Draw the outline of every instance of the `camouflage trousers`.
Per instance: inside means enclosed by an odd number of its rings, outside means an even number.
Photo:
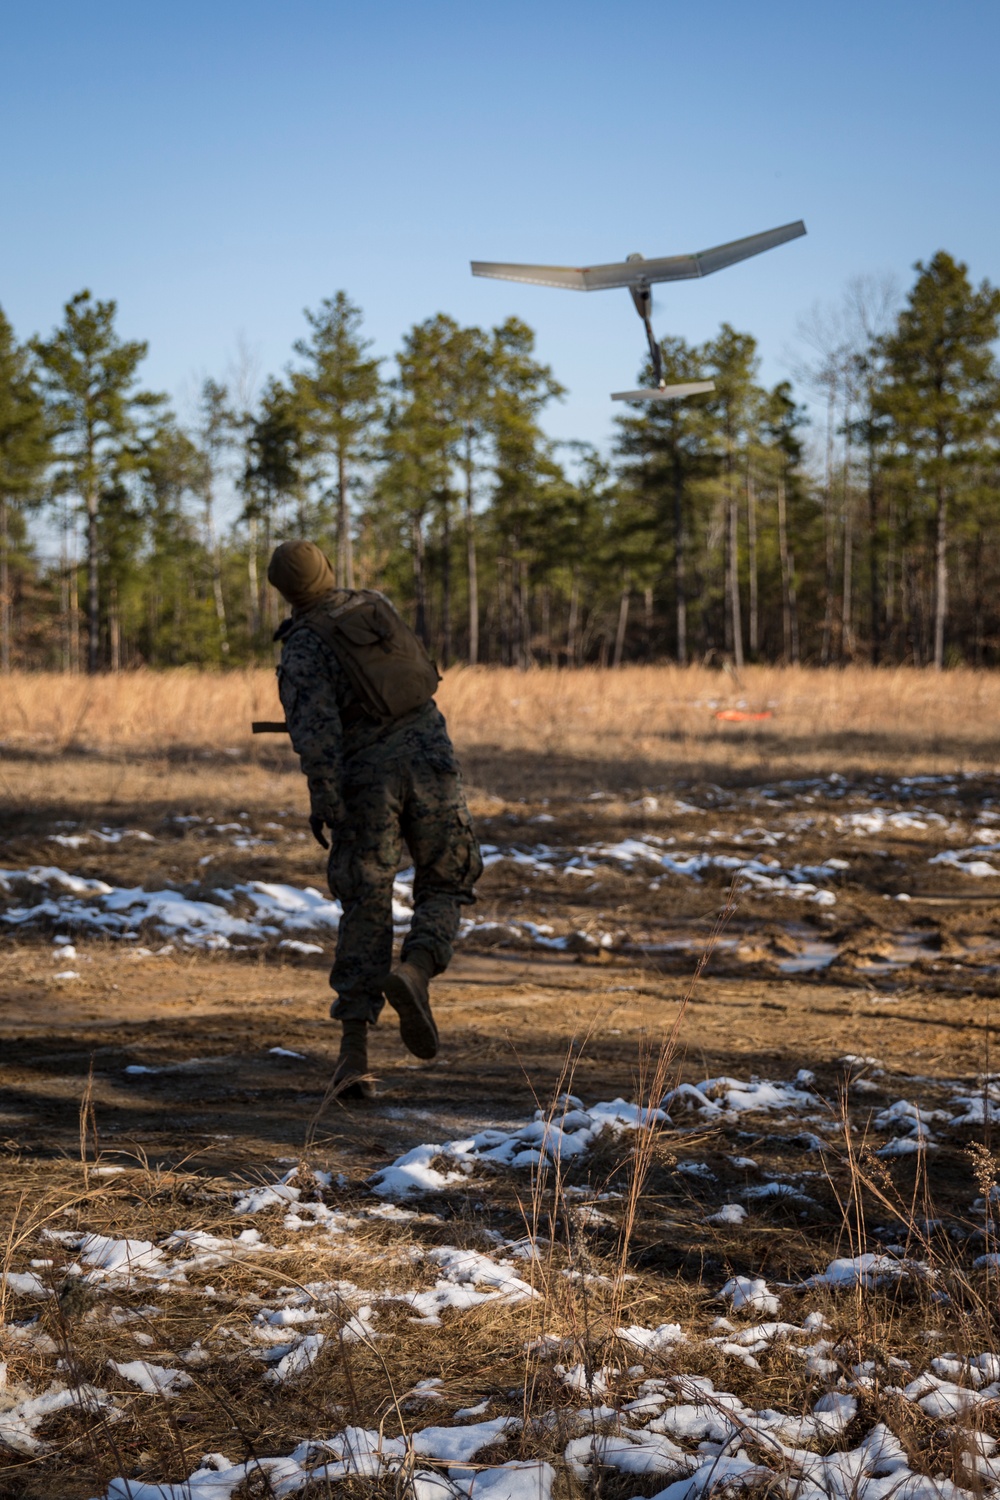
[[[474,903],[474,886],[484,868],[462,789],[461,776],[443,719],[431,705],[415,721],[353,754],[345,763],[342,787],[345,815],[332,830],[328,874],[330,889],[343,908],[330,984],[338,995],[330,1010],[333,1018],[375,1021],[384,1004],[380,986],[393,961],[393,886],[405,843],[414,864],[413,917],[402,947],[402,959],[417,948],[427,953],[437,974],[451,961],[461,906]]]

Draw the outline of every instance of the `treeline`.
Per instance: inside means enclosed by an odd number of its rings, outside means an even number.
[[[873,283],[855,282],[837,310],[803,328],[808,355],[796,380],[817,400],[813,423],[792,384],[761,385],[755,339],[726,325],[704,346],[668,338],[663,346],[667,382],[713,377],[715,393],[685,401],[636,405],[619,415],[611,458],[586,443],[554,444],[543,431],[544,410],[563,390],[535,351],[532,329],[513,317],[492,330],[461,326],[443,313],[410,329],[389,373],[372,357],[359,311],[341,291],[310,313],[288,369],[254,394],[209,379],[187,428],[139,378],[147,346],[118,336],[115,305],[80,292],[51,336],[20,342],[0,311],[0,665],[92,671],[268,660],[281,604],[265,582],[267,556],[278,539],[309,535],[328,549],[340,584],[383,587],[407,612],[440,661],[563,664],[660,659],[913,662],[994,664],[1000,657],[1000,381],[994,347],[1000,328],[1000,293],[941,251],[918,274],[900,308]]]

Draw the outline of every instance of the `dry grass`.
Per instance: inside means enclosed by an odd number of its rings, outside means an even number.
[[[932,755],[962,746],[963,763],[977,763],[1000,715],[1000,675],[961,669],[942,674],[912,668],[823,670],[804,668],[749,667],[740,678],[707,668],[663,666],[523,672],[499,668],[456,668],[448,672],[437,697],[463,745],[587,756],[606,756],[614,743],[629,745],[633,753],[664,755],[664,746],[720,746],[728,755],[735,740],[765,754],[769,745],[802,750],[833,739],[887,741]],[[94,751],[249,750],[252,718],[281,716],[272,673],[264,668],[223,674],[182,669],[158,673],[145,671],[93,679],[55,674],[15,674],[6,679],[0,701],[0,738],[9,747],[61,750],[79,748]],[[770,710],[774,718],[759,723],[729,724],[716,721],[715,710],[741,705],[752,711]]]
[[[736,784],[783,777],[933,774],[993,770],[1000,705],[1000,675],[961,669],[942,674],[912,668],[831,670],[751,667],[738,680],[721,670],[664,666],[572,671],[455,668],[447,673],[438,695],[472,787],[507,800],[584,799],[596,788],[628,798],[678,782]],[[282,716],[272,672],[262,668],[243,672],[147,671],[91,679],[50,674],[15,674],[4,680],[0,701],[0,784],[13,802],[34,803],[41,789],[30,764],[64,758],[59,787],[92,803],[158,802],[184,795],[191,759],[201,761],[200,783],[214,765],[221,775],[219,793],[228,805],[273,804],[279,777],[297,771],[297,762],[284,736],[251,736],[250,722]],[[763,721],[725,722],[715,716],[720,709],[740,707],[773,715]],[[91,770],[86,758],[104,762],[105,771]]]
[[[796,1321],[808,1310],[824,1312],[831,1355],[845,1375],[857,1361],[874,1360],[875,1385],[864,1399],[854,1442],[877,1420],[889,1422],[919,1472],[962,1471],[964,1433],[943,1430],[887,1387],[900,1383],[889,1356],[927,1366],[929,1328],[944,1348],[970,1354],[994,1347],[993,1297],[987,1278],[966,1272],[944,1239],[936,1250],[921,1227],[929,1205],[922,1168],[901,1170],[898,1181],[858,1153],[846,1131],[844,1149],[825,1158],[827,1222],[806,1229],[795,1222],[760,1229],[752,1251],[745,1231],[714,1230],[703,1222],[705,1205],[681,1183],[649,1138],[607,1137],[589,1162],[572,1167],[599,1192],[618,1186],[625,1196],[606,1207],[607,1228],[585,1223],[567,1200],[559,1169],[525,1178],[502,1172],[405,1223],[355,1220],[346,1234],[328,1237],[284,1234],[280,1208],[233,1220],[233,1181],[153,1168],[140,1159],[114,1178],[100,1178],[79,1163],[26,1164],[17,1189],[9,1179],[0,1188],[0,1204],[10,1228],[4,1268],[35,1269],[51,1290],[48,1299],[8,1297],[7,1318],[37,1314],[67,1384],[113,1392],[117,1413],[84,1404],[45,1423],[40,1435],[52,1446],[42,1455],[3,1455],[0,1495],[92,1495],[116,1475],[180,1482],[209,1449],[251,1458],[289,1451],[305,1433],[324,1438],[353,1423],[391,1435],[450,1420],[455,1409],[491,1397],[490,1416],[551,1414],[546,1425],[492,1449],[481,1463],[541,1457],[558,1463],[584,1396],[559,1381],[553,1359],[608,1380],[607,1400],[616,1407],[635,1396],[639,1377],[625,1372],[636,1354],[614,1334],[621,1323],[681,1321],[691,1342],[643,1359],[647,1376],[704,1375],[758,1409],[808,1410],[822,1389],[785,1342],[775,1340],[750,1369],[705,1342],[720,1307],[712,1292],[728,1273],[746,1271],[777,1232],[784,1247],[767,1276],[798,1275],[833,1253],[875,1248],[868,1224],[888,1214],[937,1277],[864,1294],[786,1291],[784,1314]],[[314,1365],[280,1388],[265,1384],[252,1314],[286,1296],[338,1280],[401,1293],[428,1279],[413,1251],[447,1243],[496,1254],[489,1234],[529,1236],[536,1254],[516,1267],[536,1290],[536,1300],[516,1305],[495,1302],[446,1318],[439,1328],[414,1324],[405,1303],[381,1303],[376,1340],[344,1341],[335,1333],[351,1304],[317,1325],[331,1335]],[[272,1247],[197,1270],[165,1296],[139,1275],[132,1286],[90,1289],[68,1270],[73,1252],[38,1236],[51,1225],[158,1242],[174,1228],[198,1228],[225,1238],[253,1226]],[[171,1401],[140,1395],[107,1362],[138,1357],[189,1370],[195,1382]],[[52,1364],[31,1343],[14,1340],[6,1348],[8,1384],[38,1390],[52,1375]],[[670,1274],[656,1262],[666,1240],[711,1257],[708,1276]],[[326,1195],[341,1210],[363,1215],[370,1202],[357,1182]],[[726,1130],[683,1142],[719,1161],[735,1144]],[[993,1430],[996,1414],[990,1408],[969,1415],[968,1425]],[[564,1494],[609,1494],[597,1472],[591,1489],[568,1484]],[[995,1162],[982,1160],[977,1173],[984,1189],[993,1187]],[[430,1375],[442,1382],[430,1399],[414,1388]],[[574,1084],[570,1060],[559,1086]],[[185,1367],[183,1350],[203,1352]],[[627,1495],[646,1491],[630,1477]],[[560,1340],[558,1355],[538,1343]]]

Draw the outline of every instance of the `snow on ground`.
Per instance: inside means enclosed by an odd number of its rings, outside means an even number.
[[[8,900],[0,919],[14,929],[49,922],[79,934],[87,932],[131,940],[149,927],[163,937],[210,950],[242,947],[277,938],[283,948],[300,953],[321,951],[319,946],[302,941],[305,934],[335,934],[341,917],[341,904],[313,888],[257,880],[213,889],[210,898],[171,888],[118,887],[52,866],[33,865],[23,869],[0,869],[0,894]],[[833,906],[837,896],[829,887],[848,867],[844,860],[830,859],[821,864],[782,866],[778,860],[714,854],[666,852],[667,840],[652,837],[557,851],[541,844],[530,851],[483,846],[487,866],[503,860],[538,873],[589,875],[608,865],[652,875],[670,874],[698,881],[706,871],[721,871],[753,888]],[[467,919],[460,930],[463,937],[512,938],[552,950],[613,945],[610,933],[595,939],[583,933],[556,935],[550,926],[521,920],[501,924]],[[412,917],[412,868],[399,874],[394,886],[393,919],[396,929],[405,929]]]
[[[715,1294],[725,1310],[708,1332],[692,1323],[626,1323],[614,1330],[622,1353],[607,1367],[564,1359],[565,1339],[542,1335],[524,1356],[549,1361],[569,1404],[515,1415],[489,1414],[490,1398],[427,1425],[410,1417],[400,1437],[353,1425],[317,1433],[285,1455],[263,1455],[246,1462],[210,1453],[181,1485],[117,1478],[94,1500],[221,1500],[255,1475],[266,1477],[277,1499],[350,1478],[406,1482],[415,1500],[545,1500],[563,1471],[586,1483],[600,1469],[658,1481],[661,1500],[696,1500],[725,1489],[765,1489],[793,1500],[961,1500],[972,1492],[1000,1498],[998,1443],[970,1425],[1000,1399],[1000,1358],[988,1349],[960,1354],[931,1342],[922,1367],[888,1355],[884,1364],[855,1362],[827,1336],[831,1326],[812,1298],[867,1295],[876,1287],[905,1281],[937,1288],[934,1268],[908,1255],[882,1250],[837,1258],[791,1287],[750,1275],[732,1275]],[[417,1211],[388,1202],[478,1181],[485,1196],[490,1174],[500,1168],[531,1173],[558,1160],[579,1167],[601,1132],[667,1128],[670,1116],[620,1100],[591,1103],[563,1094],[550,1109],[514,1129],[488,1129],[445,1145],[416,1144],[369,1181],[370,1197],[345,1202],[331,1174],[293,1167],[275,1181],[248,1185],[218,1202],[212,1221],[229,1221],[229,1233],[180,1228],[148,1240],[45,1225],[31,1271],[7,1271],[6,1288],[20,1300],[3,1333],[53,1362],[59,1351],[35,1316],[52,1292],[48,1279],[80,1280],[106,1324],[122,1328],[123,1356],[106,1362],[118,1385],[68,1387],[54,1365],[44,1389],[0,1388],[0,1446],[37,1458],[49,1447],[37,1430],[49,1415],[73,1406],[115,1417],[130,1402],[179,1400],[209,1361],[237,1352],[256,1361],[262,1385],[276,1388],[304,1380],[329,1341],[379,1345],[386,1308],[405,1308],[415,1330],[460,1325],[465,1312],[488,1302],[542,1309],[547,1296],[536,1245],[494,1236],[491,1252],[410,1238]],[[154,1299],[149,1315],[185,1292],[212,1304],[216,1292],[196,1278],[225,1265],[332,1243],[363,1250],[369,1281],[261,1282],[243,1297],[247,1317],[170,1358],[134,1349],[153,1342],[119,1298],[125,1291]],[[674,1089],[665,1101],[675,1116],[674,1139],[721,1118],[737,1124],[756,1114],[759,1132],[787,1124],[801,1143],[803,1113],[833,1115],[810,1073],[790,1081],[721,1077]],[[914,1471],[905,1448],[882,1421],[858,1429],[858,1416],[877,1389],[939,1424],[965,1453],[966,1488]],[[800,1365],[812,1395],[800,1410],[759,1406],[683,1368],[700,1347],[711,1348],[733,1369],[755,1371],[778,1344]],[[931,1111],[905,1100],[888,1107],[874,1121],[875,1132],[962,1126],[975,1095],[957,1082],[949,1108]],[[374,1254],[359,1232],[379,1220],[395,1223],[399,1237],[390,1252]],[[437,1379],[417,1382],[403,1413],[446,1400]],[[874,1059],[845,1059],[848,1078],[879,1070]],[[741,1224],[747,1211],[729,1203],[714,1218],[727,1225]],[[600,1200],[594,1189],[574,1188],[567,1201]],[[706,1171],[686,1175],[709,1191],[715,1176]],[[266,1235],[247,1218],[271,1213]],[[732,1164],[756,1171],[756,1162],[739,1156]],[[73,1257],[54,1272],[54,1256]]]
[[[690,827],[673,835],[642,827],[619,838],[570,843],[522,838],[528,829],[512,830],[511,842],[483,844],[484,863],[521,874],[589,881],[608,869],[621,871],[654,892],[672,881],[733,880],[746,894],[784,898],[830,909],[838,903],[838,889],[854,879],[850,860],[838,856],[842,840],[900,839],[919,856],[955,875],[983,879],[1000,877],[1000,848],[993,825],[1000,819],[989,798],[981,799],[974,816],[952,817],[928,805],[929,800],[958,796],[963,776],[872,778],[856,785],[835,776],[782,781],[732,792],[712,787],[702,790],[703,807],[646,796],[629,805],[636,814],[671,811],[688,819]],[[173,819],[183,833],[213,846],[197,862],[204,870],[203,883],[157,889],[113,885],[51,864],[0,870],[0,921],[16,929],[46,922],[67,928],[67,940],[90,933],[135,940],[141,931],[194,947],[227,950],[275,940],[285,951],[305,956],[319,951],[338,927],[341,907],[318,888],[262,881],[210,886],[210,865],[222,848],[246,850],[305,835],[292,824],[269,823],[256,833],[245,815],[229,824],[192,814]],[[617,947],[623,935],[609,932],[568,932],[544,922],[517,918],[493,921],[472,918],[462,923],[463,938],[490,943],[509,942],[556,951]],[[60,851],[112,852],[139,841],[158,842],[141,829],[62,825],[49,839]],[[412,915],[412,869],[399,873],[394,894],[394,923],[403,929]],[[714,811],[750,816],[755,821],[725,829],[710,825]],[[822,858],[796,858],[793,846],[805,836],[820,843]],[[890,968],[927,956],[899,951]],[[528,820],[535,825],[557,823],[552,813],[542,812]],[[796,967],[822,967],[832,950]],[[794,972],[795,958],[786,958],[784,966]]]
[[[503,860],[544,875],[554,873],[591,875],[606,865],[617,866],[629,873],[639,870],[651,874],[658,872],[699,880],[706,871],[718,870],[753,887],[831,905],[837,901],[834,892],[819,885],[835,879],[850,867],[845,860],[834,858],[812,867],[794,864],[786,868],[775,858],[750,858],[701,852],[684,853],[674,848],[675,839],[650,834],[640,838],[627,838],[614,842],[585,845],[578,851],[540,845],[527,849],[483,845],[484,864],[488,867]]]
[[[205,949],[224,949],[297,933],[336,933],[342,906],[312,887],[300,888],[285,884],[254,881],[214,890],[215,900],[188,898],[179,890],[112,887],[103,881],[75,876],[55,867],[32,866],[24,870],[0,870],[0,892],[9,895],[44,895],[43,899],[7,907],[0,919],[11,926],[20,927],[46,920],[75,929],[121,938],[134,937],[147,924],[163,935]],[[393,920],[396,928],[406,928],[412,916],[412,884],[399,879],[394,887]],[[322,951],[318,946],[286,939],[284,944],[296,951]]]

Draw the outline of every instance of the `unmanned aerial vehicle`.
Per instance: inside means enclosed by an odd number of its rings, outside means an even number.
[[[645,328],[656,382],[656,387],[613,393],[612,399],[630,401],[675,399],[714,390],[714,381],[695,381],[667,387],[663,377],[661,348],[652,331],[652,284],[701,277],[806,234],[804,222],[798,221],[694,254],[646,260],[641,254],[632,254],[623,262],[586,267],[566,267],[472,261],[472,275],[584,291],[627,288]]]

